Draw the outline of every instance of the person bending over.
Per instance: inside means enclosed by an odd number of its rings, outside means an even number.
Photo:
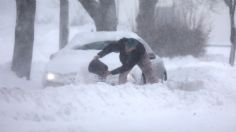
[[[135,65],[138,65],[144,74],[146,79],[146,82],[149,83],[158,83],[158,81],[154,75],[153,73],[154,73],[151,66],[151,62],[145,49],[142,43],[141,44],[138,40],[131,38],[123,38],[119,40],[119,41],[111,43],[108,45],[94,57],[94,60],[96,60],[103,57],[108,54],[112,52],[118,52],[120,53],[119,57],[122,64],[123,65],[111,71],[107,71],[104,75],[104,77],[108,76],[109,75],[114,75],[119,74],[119,84],[123,84],[127,82],[127,76],[128,74]]]

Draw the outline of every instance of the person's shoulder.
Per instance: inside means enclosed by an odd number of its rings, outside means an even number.
[[[137,45],[143,45],[139,40],[132,38],[131,37],[132,42],[136,44]]]
[[[137,41],[137,46],[136,46],[138,51],[142,52],[146,51],[146,50],[144,46],[141,42],[137,40],[138,42]]]
[[[136,42],[138,47],[144,47],[144,46],[140,41],[136,40],[135,42]]]

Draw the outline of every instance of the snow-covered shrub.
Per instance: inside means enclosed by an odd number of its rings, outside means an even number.
[[[186,6],[190,8],[186,8],[182,5],[173,4],[173,6],[167,7],[157,7],[155,17],[156,21],[155,22],[155,26],[151,32],[152,32],[147,41],[149,42],[156,53],[161,56],[170,56],[168,57],[179,56],[189,55],[198,56],[204,54],[204,49],[208,39],[210,28],[206,26],[206,20],[202,11],[198,11],[198,9],[194,8],[196,6]]]

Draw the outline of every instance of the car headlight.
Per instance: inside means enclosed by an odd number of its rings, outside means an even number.
[[[56,75],[52,73],[47,73],[46,78],[47,80],[52,81],[56,79]]]

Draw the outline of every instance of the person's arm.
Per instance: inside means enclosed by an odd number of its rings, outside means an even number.
[[[120,67],[119,67],[115,69],[110,72],[113,76],[114,75],[125,72],[130,70],[134,67],[136,63],[131,63],[133,64],[125,64]]]
[[[96,55],[100,56],[98,57],[101,58],[108,54],[112,52],[115,52],[120,50],[119,44],[113,43],[112,43],[107,46],[101,51]]]
[[[142,57],[146,52],[146,51],[143,45],[140,43],[141,44],[137,45],[136,50],[136,52],[132,54],[133,55],[129,57],[131,58],[129,58],[127,63],[122,65],[122,66],[115,69],[111,71],[112,76],[113,75],[125,72],[130,70],[140,61]]]

